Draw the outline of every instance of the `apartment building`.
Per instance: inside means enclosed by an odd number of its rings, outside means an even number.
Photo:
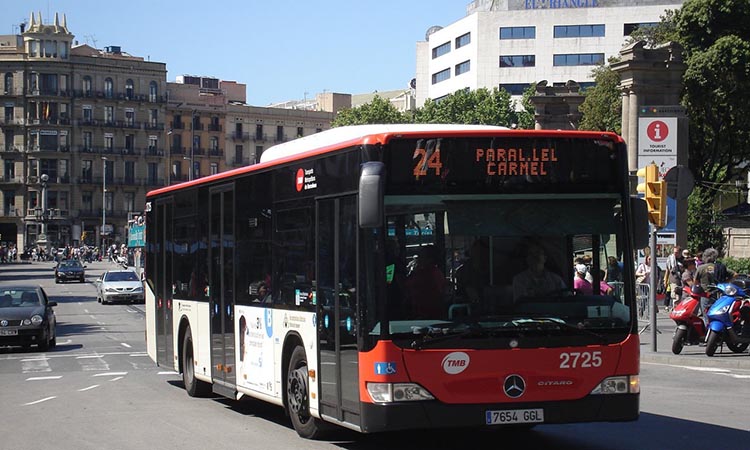
[[[436,101],[460,89],[503,88],[515,96],[520,96],[530,84],[544,80],[551,86],[562,86],[571,79],[584,88],[593,84],[591,73],[596,64],[607,62],[609,57],[617,55],[634,29],[640,26],[648,26],[658,23],[666,10],[679,9],[684,0],[477,0],[468,4],[466,16],[447,26],[434,26],[427,30],[425,41],[417,42],[416,61],[416,91],[417,107],[421,107],[428,98]]]

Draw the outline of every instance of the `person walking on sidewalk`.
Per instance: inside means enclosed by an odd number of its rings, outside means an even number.
[[[679,245],[674,245],[673,252],[667,259],[666,264],[666,276],[665,283],[668,288],[668,295],[665,295],[664,305],[667,312],[680,300],[682,281],[681,275],[684,269],[682,250]]]

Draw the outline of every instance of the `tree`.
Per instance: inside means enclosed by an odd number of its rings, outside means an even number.
[[[582,118],[579,126],[580,130],[611,131],[621,135],[622,99],[619,87],[620,79],[618,74],[612,70],[610,65],[618,60],[615,58],[610,58],[607,65],[602,64],[595,67],[592,72],[595,84],[584,91],[585,99],[579,108]]]
[[[415,123],[452,123],[509,126],[517,122],[517,114],[511,101],[510,94],[506,91],[494,87],[491,91],[485,88],[480,88],[473,91],[467,89],[458,91],[443,98],[438,102],[428,99],[423,107],[415,111]]]
[[[700,187],[692,192],[688,199],[688,210],[690,211],[688,215],[687,225],[688,247],[694,251],[701,251],[709,247],[715,247],[722,255],[724,248],[724,242],[723,229],[718,223],[722,218],[721,212],[714,205],[713,199],[715,194],[708,189]]]
[[[521,105],[521,110],[517,112],[517,124],[519,129],[535,129],[535,107],[531,101],[531,97],[536,94],[536,89],[537,83],[532,83],[523,93],[520,103]]]
[[[750,104],[747,100],[750,96],[750,3],[746,0],[687,0],[681,9],[676,11],[673,17],[676,34],[685,51],[687,69],[683,79],[685,88],[683,102],[690,120],[689,166],[695,177],[697,183],[708,180],[719,184],[739,178],[744,170],[740,163],[750,159],[750,148],[746,144],[750,137]]]
[[[375,95],[372,101],[357,107],[339,111],[330,126],[335,127],[350,125],[373,124],[410,123],[411,121],[408,116],[401,112],[387,100],[377,95]]]

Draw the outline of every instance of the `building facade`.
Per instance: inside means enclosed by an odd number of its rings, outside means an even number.
[[[530,84],[543,80],[554,86],[565,85],[570,79],[584,88],[593,84],[591,73],[595,65],[607,62],[608,58],[617,56],[634,28],[658,23],[666,11],[682,7],[683,0],[478,0],[468,4],[466,16],[445,27],[433,26],[426,32],[426,40],[417,43],[416,60],[416,91],[417,107],[423,106],[426,99],[438,100],[460,89],[503,88],[515,96],[520,96]]]

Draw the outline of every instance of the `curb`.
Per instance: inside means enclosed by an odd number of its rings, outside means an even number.
[[[650,351],[643,351],[642,349],[640,358],[641,362],[657,363],[681,366],[700,367],[706,367],[750,370],[750,356],[746,352],[739,354],[728,353],[720,354],[718,353],[712,357],[705,356],[701,357],[694,356],[676,355],[665,352],[658,353]]]

